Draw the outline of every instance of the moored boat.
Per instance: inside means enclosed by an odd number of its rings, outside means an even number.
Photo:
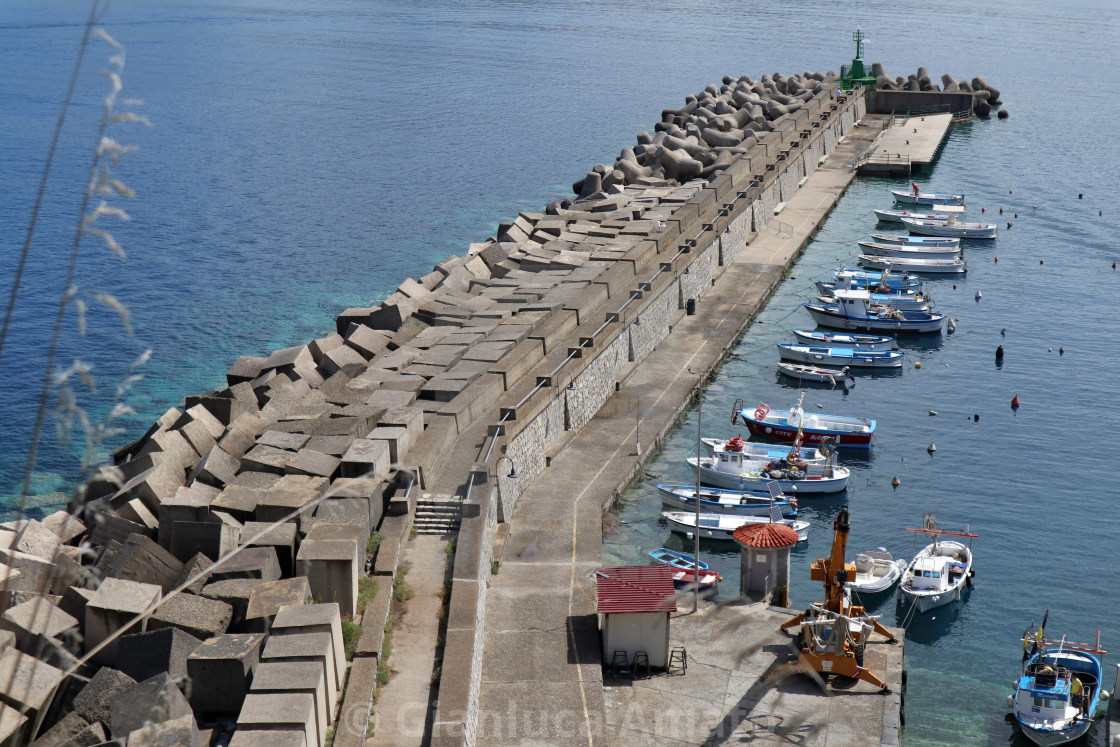
[[[813,345],[833,345],[868,350],[897,350],[898,344],[894,337],[841,333],[826,331],[806,330],[794,329],[793,334],[801,343]]]
[[[958,257],[962,254],[959,246],[954,247],[946,246],[932,246],[897,244],[888,244],[875,242],[859,241],[858,244],[866,255],[879,256],[923,259],[953,259]]]
[[[802,407],[803,393],[796,405],[788,410],[772,410],[763,402],[754,410],[741,409],[742,402],[738,400],[733,410],[732,425],[741,420],[753,434],[766,438],[793,443],[798,442],[808,444],[835,444],[841,447],[870,449],[876,428],[876,420],[849,416],[818,414],[806,415]]]
[[[966,531],[962,533],[948,532],[937,528],[931,514],[927,515],[924,528],[907,530],[931,535],[933,541],[917,553],[904,572],[899,588],[900,599],[916,607],[920,613],[961,600],[963,589],[972,587],[973,557],[970,545],[957,540],[943,539],[945,535],[972,539],[977,536]]]
[[[913,218],[937,220],[944,220],[943,216],[933,213],[917,213],[913,211],[889,209],[885,210],[876,209],[874,212],[880,222],[895,223],[900,222],[905,218]]]
[[[742,516],[770,516],[771,506],[776,506],[783,516],[792,517],[797,515],[798,508],[797,499],[791,496],[786,496],[776,489],[776,497],[765,491],[749,490],[730,490],[701,486],[700,497],[700,509],[702,513],[718,513]],[[696,510],[696,485],[692,484],[667,483],[657,485],[663,506],[679,510]]]
[[[697,572],[693,570],[676,570],[673,574],[674,585],[678,587],[689,587],[694,584],[698,584],[700,589],[707,589],[715,586],[721,578],[719,574],[711,570],[699,572],[699,581],[697,582]]]
[[[863,268],[841,268],[833,276],[833,281],[838,283],[838,287],[848,286],[859,289],[877,290],[883,292],[890,290],[912,290],[919,293],[922,289],[924,284],[920,276],[903,273],[885,272]]]
[[[738,436],[730,439],[702,438],[700,439],[710,454],[724,452],[741,454],[749,458],[764,461],[774,461],[789,457],[792,447],[746,441]],[[798,451],[798,458],[810,463],[824,462],[827,457],[815,448],[803,448]]]
[[[892,195],[897,203],[904,204],[932,206],[930,205],[964,205],[964,195],[960,195],[937,193],[925,193],[917,191],[891,190]]]
[[[871,237],[874,242],[882,244],[917,245],[931,247],[960,247],[960,238],[914,236],[906,234],[890,234],[872,233]]]
[[[966,272],[967,268],[966,261],[960,258],[944,259],[923,259],[898,256],[890,257],[883,257],[871,255],[859,255],[858,260],[861,265],[874,269],[885,270],[897,269],[912,273],[957,274]]]
[[[807,381],[827,383],[834,387],[838,384],[846,386],[850,384],[854,385],[855,379],[851,374],[847,367],[841,368],[826,367],[784,362],[779,362],[777,366],[778,372],[783,376],[803,382]]]
[[[928,311],[930,307],[930,300],[928,295],[911,289],[903,290],[882,289],[877,286],[868,287],[850,280],[845,282],[814,281],[822,295],[816,299],[822,303],[834,303],[835,291],[839,289],[853,289],[858,290],[869,289],[871,303],[887,306],[901,310]]]
[[[854,562],[856,569],[855,578],[846,582],[847,588],[863,597],[881,593],[890,590],[898,581],[907,566],[907,561],[901,558],[897,559],[883,549],[856,554]]]
[[[782,519],[775,521],[770,517],[735,516],[720,514],[699,514],[699,536],[706,539],[730,541],[735,530],[747,524],[764,523],[779,523],[790,527],[797,531],[799,541],[807,540],[809,522],[791,519]],[[662,514],[673,531],[693,538],[696,533],[697,522],[695,513],[684,511],[663,511]]]
[[[694,570],[697,566],[697,562],[694,556],[667,548],[661,547],[646,553],[649,557],[659,563],[671,566],[676,569],[685,570]],[[699,561],[699,570],[705,571],[710,568],[706,562]]]
[[[870,303],[870,294],[863,290],[837,290],[834,294],[836,304],[808,303],[802,304],[818,325],[843,330],[857,330],[866,332],[913,333],[941,333],[945,315],[933,312],[899,310]]]
[[[903,354],[898,351],[882,351],[840,347],[783,344],[777,346],[782,360],[804,363],[824,365],[869,368],[897,368],[902,366]]]
[[[841,492],[846,489],[850,473],[847,468],[828,464],[820,465],[805,464],[802,468],[784,460],[780,462],[761,462],[750,460],[723,459],[719,457],[702,457],[699,462],[700,479],[702,483],[722,488],[737,490],[749,490],[762,488],[771,482],[777,482],[783,493],[807,494]],[[688,457],[686,461],[692,470],[697,470],[697,457]]]
[[[1035,629],[1033,621],[1022,636],[1023,666],[1014,694],[1008,697],[1008,703],[1024,735],[1038,745],[1049,746],[1069,743],[1085,735],[1092,724],[1099,705],[1109,700],[1110,694],[1102,688],[1103,669],[1099,657],[1107,653],[1100,646],[1100,634],[1098,629],[1096,644],[1079,643],[1062,639],[1048,639],[1045,634],[1046,612],[1042,625]]]
[[[901,221],[911,233],[926,236],[937,236],[973,239],[995,239],[997,235],[997,228],[996,224],[972,222],[958,222],[951,219],[937,219],[920,218],[916,217],[902,217]]]

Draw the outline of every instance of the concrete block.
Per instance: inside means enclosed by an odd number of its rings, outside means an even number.
[[[347,366],[358,366],[364,369],[368,360],[352,347],[343,345],[325,353],[319,364],[319,370],[326,376],[331,376]]]
[[[171,539],[169,551],[173,555],[184,563],[197,553],[201,553],[213,561],[232,551],[239,543],[241,527],[222,521],[210,520],[198,522],[175,521],[170,529]]]
[[[194,395],[186,397],[186,404],[189,410],[197,405],[204,408],[223,426],[223,430],[240,417],[251,411],[256,412],[259,408],[254,394],[250,402],[230,396],[213,395]],[[238,386],[247,387],[251,392],[251,386],[245,382]],[[219,434],[215,439],[220,439],[223,434]]]
[[[159,523],[156,515],[145,503],[142,498],[125,496],[114,501],[111,505],[119,517],[143,527],[143,532],[146,536],[157,535]]]
[[[301,735],[307,747],[322,747],[323,743],[319,736],[316,714],[316,705],[313,695],[305,693],[294,693],[288,694],[278,693],[260,694],[250,693],[245,699],[237,721],[238,733],[242,730],[263,730],[271,733],[282,732],[291,732]]]
[[[489,372],[503,376],[503,385],[507,391],[511,388],[544,357],[545,343],[540,337],[529,337],[509,351],[503,358],[490,368]],[[571,321],[574,330],[575,314],[570,312],[563,312]]]
[[[134,534],[128,537],[121,548],[116,552],[107,570],[107,575],[113,578],[126,580],[158,586],[165,593],[171,591],[178,583],[184,568],[183,563],[168,551],[146,536]]]
[[[73,702],[74,712],[90,723],[100,723],[108,727],[111,716],[110,703],[116,694],[136,685],[136,681],[124,673],[110,667],[103,667],[94,675],[86,686],[78,693]]]
[[[309,440],[310,436],[305,433],[292,433],[274,430],[264,430],[257,439],[256,444],[262,445],[293,452],[297,452],[305,446]]]
[[[212,508],[226,512],[241,522],[249,521],[253,519],[257,505],[268,494],[267,490],[259,489],[236,485],[226,487],[213,501]]]
[[[232,608],[232,614],[228,630],[237,633],[244,632],[244,623],[249,601],[252,591],[261,581],[257,579],[229,579],[220,581],[212,581],[205,586],[201,593],[202,597],[226,603]]]
[[[377,479],[387,477],[391,470],[392,461],[389,443],[382,440],[371,440],[363,438],[354,440],[340,461],[339,474],[343,477],[357,478],[368,475],[370,478]]]
[[[60,610],[80,621],[85,621],[85,608],[90,598],[94,595],[96,590],[91,588],[85,588],[72,585],[63,592],[62,597],[57,604]]]
[[[391,463],[404,463],[407,458],[411,442],[409,429],[397,426],[380,426],[370,431],[366,436],[367,440],[384,442],[388,446]]]
[[[268,546],[262,547],[250,547],[241,549],[235,554],[225,558],[216,564],[210,574],[211,581],[215,582],[233,579],[255,579],[261,581],[275,581],[280,579],[281,573],[276,550]]]
[[[248,542],[250,547],[269,547],[275,551],[280,568],[282,577],[291,577],[294,573],[295,553],[297,529],[297,524],[293,522],[288,522],[277,525],[261,522],[247,522],[242,529],[243,541]],[[262,530],[266,532],[258,538],[253,540]]]
[[[268,358],[262,366],[262,370],[275,370],[280,373],[290,374],[301,364],[314,366],[314,360],[307,345],[299,345],[275,351]]]
[[[384,511],[384,497],[388,483],[383,480],[367,478],[339,478],[332,483],[330,500],[341,499],[357,499],[367,503],[369,512],[369,526],[372,528],[377,526]]]
[[[231,714],[240,711],[256,668],[260,659],[262,643],[266,637],[262,634],[224,634],[207,639],[189,655],[187,663],[188,673],[193,683],[204,685],[191,688],[190,704],[197,714]]]
[[[184,563],[184,569],[177,582],[176,587],[186,584],[185,591],[194,594],[198,594],[209,579],[209,568],[213,565],[213,561],[202,553],[197,553]]]
[[[363,324],[353,323],[347,328],[345,338],[346,345],[355,349],[367,362],[387,347],[390,337],[386,332],[376,330]]]
[[[313,435],[332,436],[344,436],[359,437],[366,429],[366,421],[364,417],[347,417],[324,415],[318,419],[305,430]]]
[[[338,675],[337,684],[341,688],[345,671],[345,655],[341,624],[342,612],[336,604],[326,603],[281,608],[273,622],[272,633],[276,637],[314,633],[329,634],[332,656],[334,657],[335,671]]]
[[[172,628],[180,630],[200,640],[205,640],[227,632],[233,617],[233,606],[225,601],[186,593],[181,593],[166,600],[153,614],[148,622],[148,631],[156,631]]]
[[[175,495],[177,491],[185,482],[185,474],[172,462],[162,462],[128,481],[113,498],[114,507],[134,497],[141,498],[146,506],[153,512],[158,513],[160,502]]]
[[[343,345],[343,338],[341,334],[334,333],[315,339],[308,343],[308,350],[313,360],[316,364],[320,364],[325,354]]]
[[[349,448],[354,439],[347,435],[334,436],[316,435],[310,437],[306,444],[306,448],[312,451],[340,458]]]
[[[260,375],[267,359],[255,356],[240,356],[227,372],[226,377],[227,383],[231,386],[240,383],[252,381]]]
[[[399,406],[388,409],[378,420],[377,427],[403,427],[408,431],[409,443],[414,444],[422,434],[424,429],[424,413],[422,409],[417,407]]]
[[[134,458],[147,454],[157,452],[164,454],[165,461],[173,463],[180,471],[184,472],[196,463],[200,457],[199,453],[189,441],[181,430],[166,430],[155,433],[138,451]]]
[[[341,462],[339,458],[308,449],[302,449],[291,459],[285,468],[285,474],[300,474],[330,478],[337,470]]]
[[[32,743],[32,747],[84,747],[88,745],[99,745],[106,741],[107,737],[105,730],[100,723],[91,724],[76,713],[70,712],[51,728]],[[3,718],[0,714],[0,744],[7,745],[11,743],[4,740],[3,729]]]
[[[36,520],[26,520],[19,522],[10,522],[0,527],[0,548],[13,550],[35,556],[48,561],[53,559],[61,543],[61,539],[52,531]]]
[[[84,635],[84,650],[87,654],[117,631],[123,628],[139,616],[143,616],[141,621],[127,629],[132,632],[142,632],[146,630],[147,616],[146,610],[161,599],[162,591],[159,586],[120,579],[106,578],[86,604]],[[92,658],[95,663],[110,665],[116,658],[118,640],[114,640]]]
[[[176,678],[185,678],[187,674],[187,658],[203,641],[177,628],[164,628],[122,636],[119,641],[115,668],[138,682],[145,681],[164,672]]]
[[[307,577],[314,597],[317,601],[338,603],[346,615],[354,615],[357,597],[359,572],[356,567],[359,561],[357,544],[348,540],[312,540],[309,535],[301,544],[297,556],[297,573]],[[359,557],[364,560],[364,553]]]
[[[0,689],[0,703],[18,710],[31,721],[35,720],[40,712],[47,711],[51,708],[55,691],[62,680],[63,671],[10,647],[0,655],[0,682],[5,683]]]
[[[240,460],[225,452],[218,444],[211,448],[190,473],[187,479],[187,485],[192,484],[198,481],[208,485],[220,488],[230,483],[236,474],[240,466]]]
[[[205,423],[191,418],[176,431],[182,434],[196,452],[200,455],[204,454],[217,443],[217,438],[213,436]],[[194,465],[186,465],[188,471]]]
[[[169,549],[171,542],[171,528],[173,523],[183,521],[204,521],[208,515],[210,505],[219,494],[218,489],[198,483],[189,487],[180,487],[173,496],[161,502],[158,516],[160,529],[158,534],[159,545]]]
[[[10,631],[15,637],[15,646],[20,650],[34,656],[46,639],[59,638],[77,629],[79,620],[64,611],[47,597],[37,597],[7,609],[0,617],[0,630]]]
[[[241,469],[282,474],[294,455],[293,452],[258,443],[244,455],[241,461]]]
[[[282,607],[304,605],[312,595],[306,577],[298,576],[292,578],[262,583],[258,585],[251,591],[245,618],[245,627],[250,632],[268,633],[273,619]]]
[[[294,521],[297,528],[304,519],[309,518],[313,515],[315,507],[314,503],[321,495],[317,492],[303,490],[275,487],[258,504],[255,514],[256,522],[271,523],[289,521]],[[293,512],[297,512],[294,518],[289,519]]]
[[[387,303],[374,311],[369,315],[368,319],[361,322],[376,330],[383,330],[395,332],[401,329],[417,308],[415,302],[400,297],[396,303]]]
[[[143,727],[146,722],[173,720],[185,717],[193,718],[190,705],[174,681],[166,673],[162,673],[129,687],[114,694],[110,701],[110,733],[113,738],[123,740],[128,738],[131,733]]]
[[[277,635],[276,620],[273,620],[273,632],[265,645],[261,658],[261,663],[302,662],[318,663],[322,668],[327,689],[327,698],[329,703],[335,703],[340,690],[335,658],[333,654],[331,634],[321,632]]]
[[[309,533],[313,531],[313,527],[319,524],[337,524],[355,526],[359,531],[358,540],[359,546],[365,545],[371,533],[371,526],[369,522],[369,504],[367,499],[346,499],[333,497],[322,502],[317,509],[313,518],[305,524]]]
[[[406,407],[412,404],[416,398],[415,391],[406,391],[382,388],[372,392],[366,402],[367,404],[374,405],[385,408],[387,412],[393,408],[400,407]]]
[[[128,739],[128,747],[209,747],[209,739],[203,740],[193,715],[185,715],[177,718],[145,725],[129,734]]]
[[[68,543],[84,534],[87,526],[66,511],[59,510],[46,517],[42,521],[42,525],[54,533],[64,543]]]
[[[306,736],[304,732],[296,731],[279,731],[271,729],[255,729],[247,727],[238,727],[229,744],[229,747],[307,747]]]
[[[316,662],[277,662],[265,661],[258,665],[251,689],[250,695],[279,694],[304,694],[312,696],[315,706],[315,720],[320,743],[324,740],[333,715],[334,703],[327,703],[327,689],[323,668]]]

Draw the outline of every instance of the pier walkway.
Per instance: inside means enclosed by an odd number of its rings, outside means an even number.
[[[570,442],[518,500],[501,555],[501,571],[489,581],[477,737],[478,744],[697,744],[740,724],[732,711],[742,712],[753,682],[746,672],[733,671],[719,687],[697,675],[650,680],[674,695],[661,698],[661,707],[679,696],[680,709],[692,698],[709,698],[718,691],[717,709],[675,736],[665,733],[637,735],[626,715],[626,704],[604,690],[599,648],[594,571],[602,563],[602,510],[637,471],[644,460],[635,452],[638,441],[647,450],[673,426],[698,383],[705,380],[768,298],[798,254],[854,178],[856,161],[880,132],[880,125],[859,125],[806,181],[764,231],[754,236],[718,278],[693,317],[679,312],[670,335],[621,383],[617,395]],[[852,708],[850,719],[833,712],[805,737],[804,744],[866,744],[868,737],[867,714]],[[799,718],[800,699],[775,697],[748,709],[755,727]],[[864,692],[862,684],[851,691],[873,703],[884,720],[883,744],[897,743],[898,693],[885,698]],[[789,646],[762,647],[752,665],[755,678],[773,664],[785,660]],[[888,681],[901,675],[901,654],[895,670],[886,673]]]
[[[932,162],[949,129],[953,114],[943,113],[913,116],[866,115],[863,121],[869,125],[877,121],[887,124],[873,146],[861,160],[858,173],[868,175],[908,175],[915,170]]]

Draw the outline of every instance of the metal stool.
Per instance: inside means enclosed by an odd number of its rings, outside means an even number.
[[[640,650],[635,652],[635,654],[632,668],[633,670],[633,676],[637,676],[640,665],[643,666],[645,670],[645,676],[650,677],[651,673],[649,660],[647,651]]]
[[[685,647],[678,647],[671,650],[668,668],[670,672],[674,671],[675,667],[680,666],[680,674],[686,674],[687,670],[687,652]]]
[[[627,675],[631,674],[628,664],[627,652],[624,650],[615,650],[612,657],[611,670],[612,676],[618,677],[620,673]]]

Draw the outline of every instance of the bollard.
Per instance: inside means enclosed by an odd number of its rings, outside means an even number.
[[[692,298],[686,299],[686,314],[690,316],[696,314],[696,299]]]

